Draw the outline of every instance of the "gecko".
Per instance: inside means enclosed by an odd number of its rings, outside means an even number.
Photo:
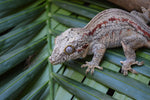
[[[136,61],[136,55],[135,51],[139,48],[144,47],[150,48],[150,27],[146,24],[150,22],[150,9],[147,9],[141,6],[142,12],[133,11],[129,12],[126,11],[121,9],[115,8],[113,8],[107,9],[99,13],[94,17],[91,20],[85,27],[79,28],[70,28],[65,31],[55,38],[55,45],[51,55],[48,60],[53,64],[57,64],[62,63],[66,61],[73,60],[79,58],[84,58],[88,55],[93,55],[92,60],[88,62],[86,60],[85,64],[81,65],[82,68],[87,66],[86,73],[90,72],[93,73],[95,68],[102,70],[103,70],[103,67],[99,66],[100,63],[104,55],[107,48],[111,48],[120,47],[122,46],[126,60],[124,61],[120,61],[121,65],[122,63],[121,71],[124,75],[128,75],[129,70],[132,73],[137,73],[131,66],[136,64],[137,65],[143,65],[144,63],[143,61],[139,62],[140,61]]]

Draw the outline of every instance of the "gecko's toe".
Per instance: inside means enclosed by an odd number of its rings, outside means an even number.
[[[128,75],[128,71],[127,70],[123,70],[122,68],[121,73],[126,76]]]
[[[82,67],[80,68],[88,67],[88,64],[84,64],[80,66]]]
[[[136,64],[140,66],[144,64],[144,61],[138,62],[140,61],[136,61]]]
[[[121,73],[126,76],[128,75],[129,67],[130,66],[122,66]]]
[[[123,65],[121,71],[122,74],[123,72],[123,75],[128,75],[128,71],[132,72],[130,73],[138,74],[138,72],[137,72],[133,69],[130,67],[133,65],[139,65],[140,66],[144,64],[144,62],[142,60],[141,62],[137,61],[125,60],[127,61],[120,61]]]
[[[125,63],[123,62],[125,61],[120,61],[121,64]]]
[[[84,65],[81,65],[81,68],[87,67],[86,64],[82,64]]]
[[[86,71],[86,75],[88,72],[91,72],[92,75],[94,72],[95,67],[96,68],[102,70],[103,70],[103,67],[98,66],[90,62],[86,62],[86,64],[83,64],[81,67],[81,68],[86,67],[87,67]]]
[[[95,73],[94,72],[94,68],[91,69],[91,74]]]
[[[130,71],[130,72],[135,74],[139,73],[130,67],[132,66],[122,66],[121,73],[124,73],[122,74],[126,76],[127,74],[128,76],[128,71]]]
[[[86,75],[90,70],[89,66],[86,70]]]
[[[136,74],[138,74],[138,72],[131,68],[132,69],[129,69],[130,72]]]
[[[94,67],[101,70],[103,70],[103,67],[97,66]]]

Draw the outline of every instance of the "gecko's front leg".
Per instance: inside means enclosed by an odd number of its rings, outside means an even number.
[[[86,71],[87,74],[90,70],[92,75],[92,73],[93,73],[95,68],[99,68],[97,69],[103,70],[103,68],[99,66],[100,61],[101,63],[101,59],[102,59],[104,54],[106,50],[105,46],[103,44],[95,43],[94,45],[94,43],[90,46],[91,50],[90,51],[94,54],[92,60],[93,61],[88,62],[87,61],[85,65],[84,63],[81,67],[88,67]]]

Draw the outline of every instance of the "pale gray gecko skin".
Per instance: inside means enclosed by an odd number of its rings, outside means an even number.
[[[91,61],[84,64],[80,67],[88,67],[86,71],[87,74],[90,70],[92,74],[93,73],[95,68],[102,70],[103,68],[99,66],[99,62],[100,63],[107,48],[113,48],[122,46],[123,48],[126,59],[125,61],[120,61],[122,64],[122,74],[127,75],[129,71],[133,73],[138,73],[130,67],[132,66],[130,65],[138,64],[136,65],[141,65],[144,63],[134,60],[136,59],[136,55],[135,50],[139,48],[144,47],[150,48],[150,27],[146,25],[150,20],[150,9],[146,9],[142,7],[143,14],[135,11],[133,11],[130,13],[120,9],[108,9],[101,12],[96,15],[85,27],[81,28],[71,28],[67,30],[57,37],[56,36],[55,42],[55,46],[51,56],[50,55],[49,59],[52,64],[57,64],[62,63],[66,61],[75,59],[79,58],[83,58],[87,55],[89,55],[93,54],[93,57]]]

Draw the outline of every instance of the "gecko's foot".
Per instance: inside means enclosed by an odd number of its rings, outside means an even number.
[[[97,66],[99,65],[94,64],[91,62],[86,62],[86,64],[83,64],[81,67],[81,68],[86,67],[88,67],[86,71],[86,75],[88,72],[91,72],[92,75],[94,73],[94,69],[97,68],[101,70],[103,70],[103,67]]]
[[[142,62],[136,61],[129,62],[127,61],[120,61],[121,64],[123,64],[121,71],[122,74],[123,72],[123,75],[128,75],[128,71],[133,72],[131,73],[137,74],[139,72],[136,72],[133,68],[132,70],[131,65],[135,65],[135,64],[140,66],[144,64],[143,60]]]
[[[131,66],[127,66],[123,65],[121,71],[122,74],[123,72],[123,75],[128,75],[128,71],[133,72],[131,73],[137,74],[139,72],[136,72],[133,68],[132,70]]]

